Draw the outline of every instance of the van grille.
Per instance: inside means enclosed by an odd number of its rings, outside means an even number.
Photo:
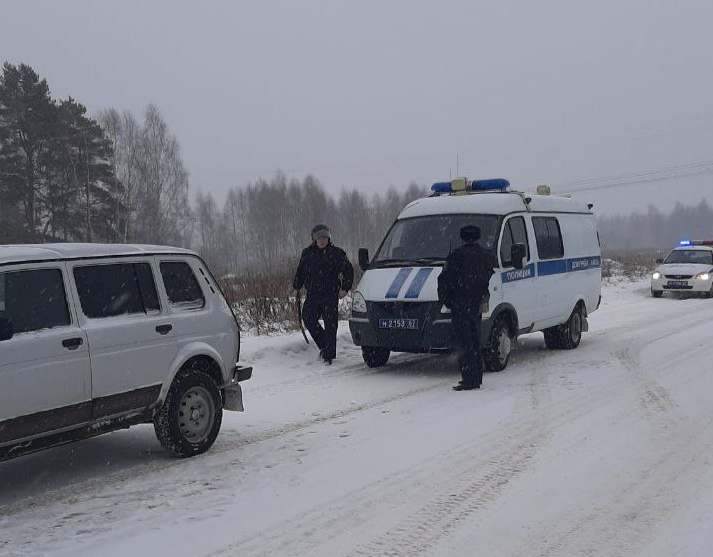
[[[691,279],[692,277],[692,275],[663,275],[668,279],[676,279],[680,280],[687,279]]]

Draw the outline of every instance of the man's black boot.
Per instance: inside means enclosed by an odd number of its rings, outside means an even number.
[[[480,385],[468,384],[460,383],[452,388],[456,391],[461,391],[476,390],[480,389]]]

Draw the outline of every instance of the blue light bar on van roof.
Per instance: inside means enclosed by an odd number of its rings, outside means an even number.
[[[485,180],[474,180],[468,183],[467,191],[503,191],[511,185],[507,179],[487,179]],[[464,180],[462,178],[447,182],[439,182],[435,183],[431,186],[431,190],[436,193],[451,193],[455,191],[453,187],[453,182]]]
[[[473,180],[471,188],[476,191],[499,190],[505,190],[510,184],[508,180],[504,179],[488,179],[484,180]]]

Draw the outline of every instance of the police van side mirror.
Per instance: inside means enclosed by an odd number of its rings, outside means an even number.
[[[658,264],[663,264],[664,260],[663,258],[657,258],[655,262]]]
[[[511,246],[511,258],[512,266],[516,269],[522,269],[524,265],[524,260],[526,256],[526,248],[525,244],[520,243],[516,243]]]
[[[359,248],[358,253],[358,263],[360,268],[364,271],[368,270],[369,264],[369,252],[367,248]]]
[[[9,340],[14,336],[14,332],[12,322],[10,318],[6,316],[0,315],[0,341]]]

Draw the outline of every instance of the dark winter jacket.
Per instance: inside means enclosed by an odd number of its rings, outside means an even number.
[[[304,286],[309,296],[324,298],[329,298],[333,296],[338,296],[340,290],[347,291],[351,289],[353,281],[353,267],[343,250],[330,243],[323,249],[319,249],[315,242],[303,250],[301,257],[293,282],[293,288],[297,290]]]
[[[478,307],[482,301],[489,293],[488,289],[489,281],[494,272],[494,268],[498,265],[496,258],[489,252],[476,243],[470,243],[455,249],[447,258],[442,272],[438,279],[438,293],[439,301],[449,308],[460,307]]]

